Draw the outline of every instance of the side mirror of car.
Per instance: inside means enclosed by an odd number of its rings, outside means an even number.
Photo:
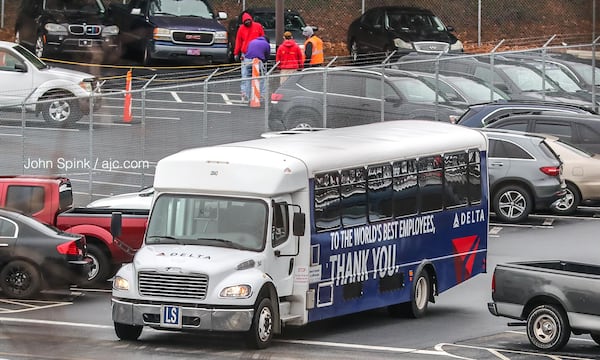
[[[141,9],[142,8],[132,8],[130,13],[133,15],[140,15],[142,14]]]
[[[27,72],[27,68],[25,64],[21,63],[15,63],[14,66],[15,70],[17,70],[19,72]]]
[[[452,26],[446,26],[447,31],[451,32],[455,31],[455,28]]]
[[[393,96],[389,96],[384,98],[384,101],[387,102],[391,103],[394,107],[396,107],[400,106],[401,102],[401,99],[398,97]]]
[[[496,83],[495,82],[494,87],[504,92],[508,93],[509,91],[508,86],[506,84],[502,83]]]
[[[218,12],[218,20],[226,20],[227,18],[227,13],[225,12],[220,12],[222,11]]]

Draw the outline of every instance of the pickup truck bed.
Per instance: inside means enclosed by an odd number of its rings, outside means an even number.
[[[577,334],[590,333],[595,342],[600,344],[600,266],[560,260],[517,262],[497,265],[494,271],[492,283],[492,302],[488,303],[488,309],[494,315],[520,320],[526,320],[527,332],[530,343],[539,350],[558,350],[568,343],[571,332]]]

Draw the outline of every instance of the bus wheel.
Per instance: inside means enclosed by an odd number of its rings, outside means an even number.
[[[274,319],[272,303],[269,298],[265,297],[259,303],[255,310],[254,316],[251,327],[246,336],[247,345],[252,348],[259,349],[263,349],[269,346],[273,337],[274,327]]]
[[[130,341],[134,341],[138,339],[142,332],[143,328],[142,326],[130,325],[114,322],[114,326],[115,332],[118,338],[122,340]]]
[[[527,333],[530,343],[539,350],[554,351],[560,350],[569,340],[571,330],[566,314],[560,308],[553,305],[542,305],[535,308],[529,315],[527,319]]]
[[[404,303],[393,305],[388,308],[389,313],[393,316],[398,316],[414,318],[418,318],[422,317],[426,314],[428,306],[431,289],[431,281],[427,270],[423,269],[417,276],[415,281],[413,283],[411,301]]]

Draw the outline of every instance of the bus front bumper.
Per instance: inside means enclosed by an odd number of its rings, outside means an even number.
[[[231,331],[248,331],[251,326],[254,313],[254,309],[226,309],[194,307],[192,305],[188,307],[181,306],[182,323],[181,330]],[[114,322],[130,325],[136,325],[149,326],[155,328],[166,328],[160,323],[161,304],[134,303],[126,300],[112,298],[111,305],[112,318]]]

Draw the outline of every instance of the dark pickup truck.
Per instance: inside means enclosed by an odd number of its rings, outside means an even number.
[[[593,340],[600,345],[600,266],[589,264],[557,260],[543,261],[517,262],[497,265],[494,271],[492,281],[492,302],[488,303],[488,309],[493,315],[506,317],[527,322],[509,323],[509,325],[526,325],[528,338],[531,344],[539,350],[554,351],[559,350],[567,344],[571,334],[590,334]]]
[[[0,208],[17,210],[33,217],[42,222],[56,227],[64,231],[77,234],[85,235],[87,243],[88,256],[92,258],[93,265],[88,277],[89,284],[96,284],[104,282],[111,276],[121,264],[132,261],[134,254],[141,245],[145,231],[149,210],[133,210],[78,208],[73,208],[73,195],[70,179],[58,176],[0,176]],[[113,236],[110,231],[113,213],[120,213],[122,224],[120,234]]]
[[[150,65],[154,60],[173,61],[178,61],[202,59],[217,63],[225,63],[229,60],[227,55],[228,41],[226,28],[218,21],[227,19],[227,14],[223,12],[216,14],[206,0],[132,0],[125,4],[113,3],[110,7],[112,17],[120,29],[121,43],[125,50],[141,59],[145,65]]]

